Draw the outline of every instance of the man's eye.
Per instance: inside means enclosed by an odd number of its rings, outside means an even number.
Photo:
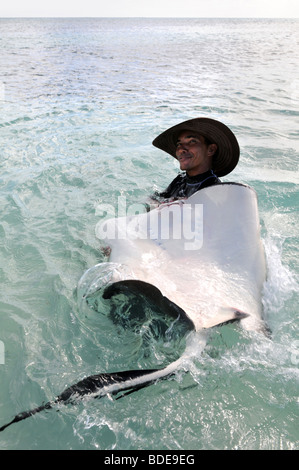
[[[199,142],[199,140],[195,138],[193,139],[191,139],[183,143],[181,142],[177,142],[176,144],[176,148],[178,148],[183,145],[187,145],[187,146],[191,144],[195,144]]]

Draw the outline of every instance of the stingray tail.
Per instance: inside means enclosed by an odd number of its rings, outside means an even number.
[[[13,420],[0,428],[0,432],[4,430],[13,423],[16,423],[44,410],[52,408],[54,404],[61,403],[67,404],[74,402],[79,398],[87,395],[95,397],[102,397],[106,395],[113,395],[118,399],[150,385],[162,379],[165,379],[173,375],[177,369],[183,357],[161,369],[136,370],[122,371],[114,373],[103,373],[87,377],[80,381],[76,384],[69,387],[63,392],[53,401],[29,411],[22,412],[15,416]],[[238,321],[248,316],[248,314],[232,308],[231,307],[221,319],[214,320],[210,327],[219,326],[228,323]]]
[[[87,377],[65,390],[62,394],[57,397],[57,402],[69,403],[74,402],[79,398],[87,395],[92,396],[95,398],[100,398],[107,395],[116,396],[121,392],[122,396],[128,393],[131,393],[149,385],[168,374],[168,372],[164,372],[167,368],[162,369],[154,369],[136,370],[122,371],[111,373],[103,373]]]
[[[52,408],[52,404],[53,403],[49,402],[44,405],[42,405],[32,410],[28,411],[22,412],[15,416],[15,417],[12,421],[1,427],[0,428],[0,432],[4,430],[12,424],[23,420],[29,417],[46,409],[48,409]]]
[[[11,425],[28,418],[42,411],[52,408],[54,404],[62,403],[66,404],[75,403],[78,398],[91,395],[95,398],[107,395],[118,395],[116,399],[150,385],[159,379],[171,375],[168,373],[163,374],[164,369],[150,369],[146,370],[136,370],[122,371],[115,373],[104,373],[91,376],[85,378],[76,384],[69,387],[54,400],[31,410],[22,412],[15,416],[13,420],[6,424],[0,427],[0,432],[4,430]]]

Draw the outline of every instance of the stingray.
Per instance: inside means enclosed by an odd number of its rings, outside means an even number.
[[[147,213],[107,220],[99,226],[97,233],[100,238],[107,241],[111,249],[110,261],[112,268],[112,275],[104,289],[104,297],[111,297],[123,288],[128,288],[144,294],[159,306],[173,313],[178,311],[193,324],[196,331],[221,323],[224,316],[233,311],[245,312],[247,315],[240,324],[247,330],[260,330],[264,328],[262,317],[261,293],[266,274],[265,256],[260,235],[260,227],[256,193],[252,188],[246,185],[234,183],[224,183],[200,190],[187,199],[179,200],[163,205]]]
[[[99,290],[103,298],[108,300],[120,294],[131,293],[142,296],[162,312],[186,325],[186,331],[201,332],[213,327],[237,321],[245,330],[266,331],[262,316],[261,293],[266,274],[265,259],[261,238],[256,193],[250,186],[233,183],[224,183],[200,190],[187,199],[162,204],[151,212],[106,220],[98,226],[97,235],[109,245],[111,252],[109,261],[102,270],[99,264],[99,278],[91,281],[89,270],[80,280],[79,287],[84,290],[83,301]],[[55,399],[31,410],[20,413],[0,429],[2,431],[12,424],[60,404],[74,403],[78,399],[88,396],[99,398],[108,395],[121,397],[171,376],[182,366],[186,357],[191,357],[194,344],[190,340],[181,358],[160,369],[132,370],[92,375],[69,387]]]

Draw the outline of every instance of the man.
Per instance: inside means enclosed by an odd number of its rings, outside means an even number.
[[[187,198],[197,191],[208,186],[221,183],[218,177],[226,175],[232,171],[238,163],[240,150],[236,137],[228,127],[222,123],[216,120],[208,118],[196,118],[181,123],[168,129],[161,134],[153,141],[153,145],[170,154],[179,161],[180,167],[185,173],[180,173],[170,184],[166,190],[160,193],[155,193],[151,198],[159,202],[181,198]]]

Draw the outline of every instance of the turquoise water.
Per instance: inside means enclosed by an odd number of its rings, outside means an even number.
[[[197,116],[206,116],[222,120],[237,134],[241,148],[241,160],[234,172],[221,180],[249,183],[258,193],[263,242],[267,254],[268,275],[263,294],[265,315],[272,330],[272,340],[228,326],[212,332],[207,348],[191,363],[189,372],[116,401],[108,399],[92,400],[42,413],[10,427],[0,435],[0,449],[298,449],[298,374],[299,352],[298,327],[298,99],[298,20],[108,19],[1,19],[0,24],[0,166],[1,245],[0,268],[1,291],[0,298],[0,425],[10,421],[15,414],[50,400],[70,385],[90,374],[134,368],[159,367],[174,359],[183,345],[176,339],[166,342],[154,334],[148,338],[110,319],[107,304],[88,312],[78,304],[77,286],[82,275],[90,268],[105,260],[94,232],[104,203],[117,207],[118,196],[125,196],[129,204],[142,201],[155,189],[164,189],[177,173],[176,163],[150,145],[153,138],[170,125]],[[123,302],[118,309],[124,314],[132,308]]]

